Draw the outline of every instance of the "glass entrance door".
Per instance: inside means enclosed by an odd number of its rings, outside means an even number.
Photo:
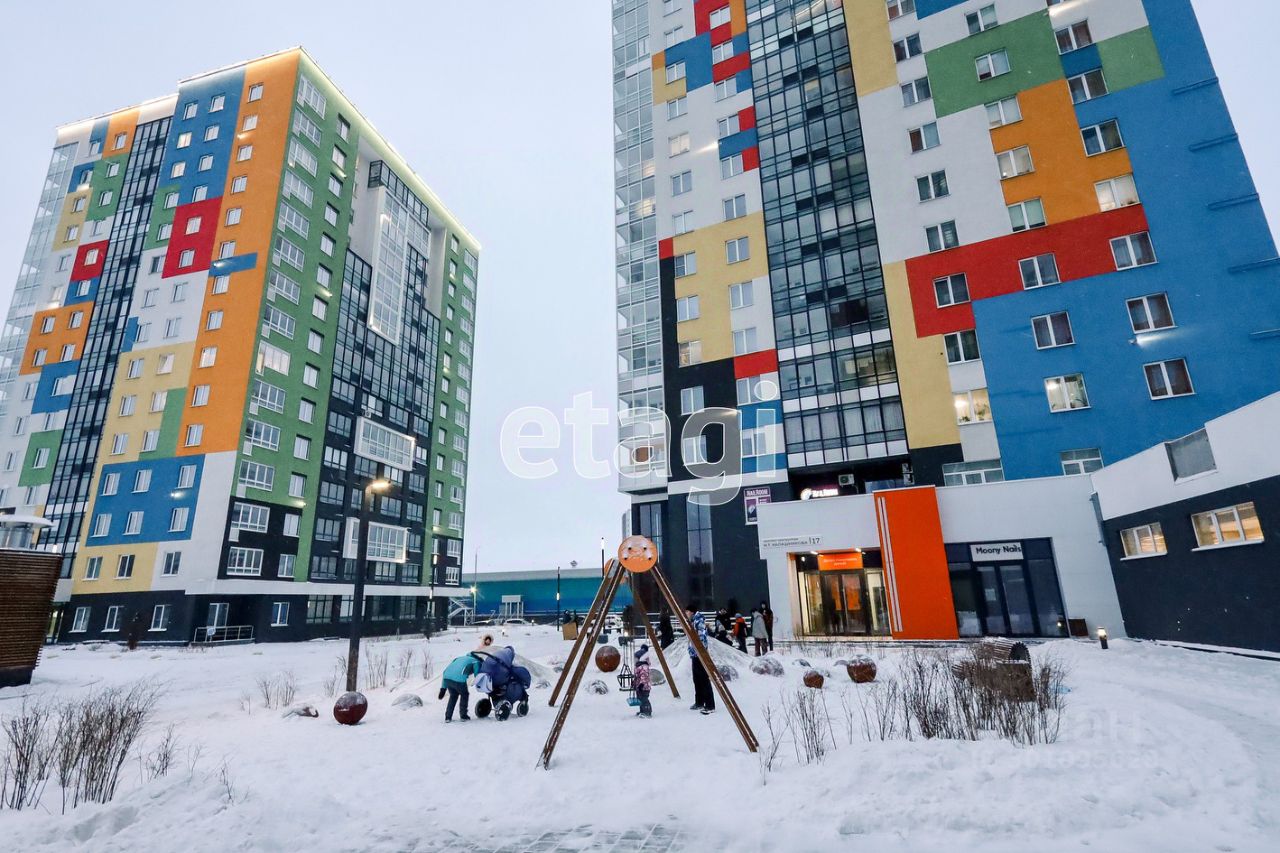
[[[216,602],[209,605],[208,612],[207,627],[212,631],[226,627],[229,613],[229,604],[224,602]]]
[[[807,634],[825,636],[887,634],[889,630],[887,604],[882,573],[878,571],[866,572],[860,571],[808,571],[800,573],[804,629]]]

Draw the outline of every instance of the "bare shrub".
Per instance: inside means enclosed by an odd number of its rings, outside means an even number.
[[[424,644],[422,656],[421,677],[424,681],[429,681],[433,679],[435,675],[435,667],[429,644]]]
[[[822,761],[829,750],[828,745],[829,738],[834,749],[834,739],[830,737],[830,722],[820,691],[809,689],[796,690],[794,696],[783,698],[783,709],[788,721],[798,762],[808,764]]]
[[[259,676],[256,682],[259,696],[264,707],[272,710],[287,706],[293,703],[297,692],[297,681],[292,671],[286,671],[270,676]]]
[[[347,656],[337,656],[333,666],[328,675],[324,678],[322,685],[326,695],[332,697],[338,695],[340,688],[345,686],[347,663]]]
[[[0,768],[0,808],[20,809],[34,807],[39,803],[57,747],[56,734],[56,710],[50,703],[43,701],[28,702],[24,700],[21,710],[17,715],[4,720],[2,726],[7,745],[4,761]]]
[[[787,730],[786,713],[781,714],[770,704],[766,704],[762,710],[762,715],[768,736],[767,741],[762,743],[758,755],[763,782],[767,773],[771,773],[774,767],[781,747],[783,736]]]
[[[401,650],[395,665],[394,674],[396,682],[402,682],[406,681],[410,678],[414,671],[417,655],[416,650],[411,647],[406,647]]]
[[[387,651],[370,651],[365,660],[364,675],[364,689],[371,690],[386,687],[388,678],[389,666],[389,657]]]
[[[144,779],[149,782],[167,775],[172,768],[175,759],[178,741],[175,732],[175,724],[170,724],[166,729],[164,735],[148,753],[140,757],[140,761],[144,774]]]

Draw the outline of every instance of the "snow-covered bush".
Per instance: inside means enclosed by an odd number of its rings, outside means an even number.
[[[765,656],[754,659],[750,666],[750,671],[758,675],[764,675],[774,677],[780,677],[784,675],[785,669],[783,665],[773,656]]]

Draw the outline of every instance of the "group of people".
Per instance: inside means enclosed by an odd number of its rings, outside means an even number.
[[[774,614],[766,602],[762,602],[752,610],[750,624],[740,611],[731,617],[729,608],[721,608],[716,612],[714,638],[726,644],[734,646],[743,653],[747,653],[747,640],[749,636],[753,640],[755,657],[761,656],[773,650],[773,628]]]
[[[449,697],[445,712],[445,723],[451,722],[455,711],[460,704],[460,720],[470,720],[468,679],[475,676],[474,689],[484,697],[477,703],[477,714],[483,718],[492,710],[498,720],[505,720],[513,710],[519,716],[524,716],[528,709],[528,689],[531,683],[531,676],[527,668],[515,664],[515,651],[512,646],[494,647],[494,635],[486,633],[475,650],[454,658],[444,670],[438,699]]]

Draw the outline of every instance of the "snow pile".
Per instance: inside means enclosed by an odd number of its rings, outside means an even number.
[[[29,851],[333,851],[435,850],[449,842],[489,850],[532,831],[582,828],[619,833],[658,822],[681,832],[690,849],[750,851],[1102,851],[1260,851],[1280,848],[1280,667],[1270,662],[1116,640],[1106,653],[1093,644],[1062,641],[1035,647],[1032,655],[1056,654],[1070,670],[1061,736],[1050,746],[1017,747],[1003,741],[883,741],[845,732],[840,701],[867,701],[898,670],[899,649],[877,649],[877,683],[854,686],[840,669],[821,694],[833,719],[835,745],[820,764],[801,764],[787,742],[772,772],[763,772],[723,709],[708,718],[688,711],[693,691],[682,644],[669,656],[681,700],[664,685],[653,689],[654,719],[638,721],[618,691],[575,701],[549,772],[534,768],[554,716],[545,693],[536,694],[528,718],[445,723],[436,688],[418,679],[368,692],[369,712],[358,727],[338,726],[323,681],[346,643],[327,642],[214,649],[205,652],[60,649],[47,656],[29,688],[0,689],[0,718],[16,712],[25,696],[76,696],[104,686],[145,682],[165,685],[148,744],[174,724],[181,758],[169,775],[146,784],[129,768],[115,801],[59,814],[56,792],[45,801],[50,811],[0,812],[6,849]],[[783,677],[754,674],[749,657],[713,642],[712,657],[742,674],[730,687],[762,743],[767,740],[763,709],[795,695],[806,668],[833,668],[833,660],[806,648],[807,667],[782,654]],[[318,708],[319,719],[285,719],[255,698],[255,681],[287,670],[297,675],[297,702]],[[528,629],[501,640],[542,666],[569,647],[553,629]],[[475,647],[474,633],[372,644],[396,655],[404,644],[430,649],[437,674],[458,651]],[[640,759],[647,769],[618,788],[600,784]],[[408,692],[425,698],[425,706],[402,712],[392,704]]]

